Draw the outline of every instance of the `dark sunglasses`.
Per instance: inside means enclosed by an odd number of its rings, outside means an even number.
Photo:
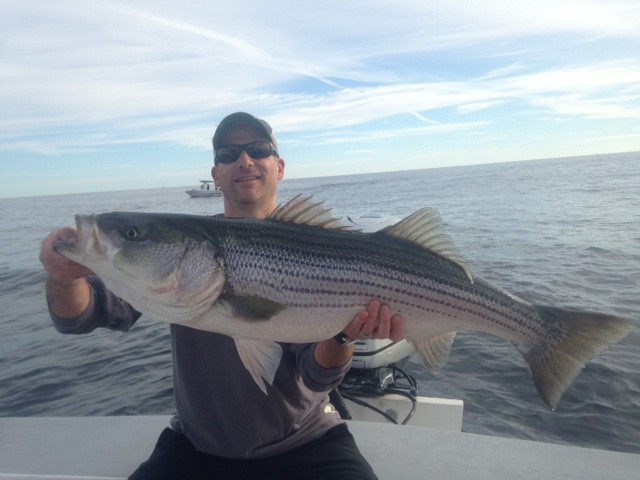
[[[269,142],[265,141],[255,141],[241,145],[229,145],[221,147],[215,150],[215,163],[229,164],[235,162],[239,157],[243,149],[251,157],[254,159],[260,159],[265,158],[273,154],[277,156],[278,153],[274,146]]]

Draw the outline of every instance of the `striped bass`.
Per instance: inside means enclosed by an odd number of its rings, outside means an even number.
[[[434,209],[422,209],[394,225],[377,232],[367,234],[347,229],[321,205],[300,195],[277,209],[267,220],[233,219],[180,214],[116,212],[76,217],[78,234],[76,242],[58,242],[55,250],[96,272],[110,290],[153,319],[233,336],[242,361],[265,394],[275,375],[282,352],[279,343],[302,343],[322,341],[342,331],[373,297],[379,299],[404,317],[406,338],[419,352],[427,368],[436,372],[446,361],[456,332],[463,330],[483,331],[514,343],[527,363],[539,394],[552,409],[587,361],[634,329],[629,321],[614,316],[534,305],[476,276],[465,264]]]

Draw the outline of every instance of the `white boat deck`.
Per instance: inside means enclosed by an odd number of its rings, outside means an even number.
[[[493,437],[420,427],[389,425],[359,421],[348,423],[363,454],[370,462],[381,480],[446,479],[466,480],[529,479],[533,478],[574,480],[638,478],[640,468],[640,454],[630,454]],[[0,480],[88,479],[99,480],[126,478],[150,453],[161,430],[168,425],[169,416],[137,416],[133,417],[13,418],[0,418]]]

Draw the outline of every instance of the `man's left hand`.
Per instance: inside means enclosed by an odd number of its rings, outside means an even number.
[[[404,321],[401,315],[392,313],[390,307],[377,300],[371,300],[364,311],[359,312],[354,319],[342,332],[350,340],[383,339],[390,339],[396,343],[404,338]],[[353,353],[353,346],[342,346],[335,339],[331,338],[322,342],[317,343],[314,350],[314,356],[319,365],[326,368],[331,368],[343,366],[350,360]]]
[[[392,314],[390,306],[374,299],[369,302],[367,309],[357,314],[355,318],[342,332],[349,338],[355,340],[380,339],[388,339],[397,342],[404,338],[404,322],[402,316],[398,314]]]

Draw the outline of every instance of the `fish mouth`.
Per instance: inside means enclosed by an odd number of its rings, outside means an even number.
[[[98,240],[96,237],[97,232],[95,219],[95,215],[77,215],[75,216],[78,234],[78,249],[83,252],[86,252],[90,249],[92,241],[97,242]]]
[[[78,242],[73,240],[56,240],[53,245],[55,251],[64,255],[67,256],[71,254],[77,253],[78,249]]]
[[[70,238],[57,240],[54,244],[54,249],[58,252],[73,259],[77,258],[87,252],[89,249],[94,230],[94,217],[91,215],[75,215],[76,225],[76,230],[77,232],[74,238]]]

